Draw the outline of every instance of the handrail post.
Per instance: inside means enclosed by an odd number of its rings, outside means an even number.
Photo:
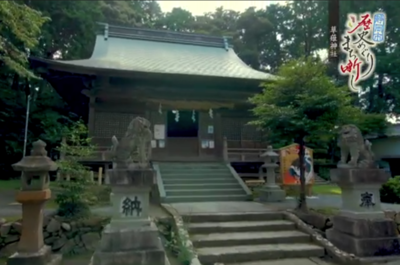
[[[223,156],[224,162],[228,163],[228,148],[227,139],[225,135],[223,138]]]

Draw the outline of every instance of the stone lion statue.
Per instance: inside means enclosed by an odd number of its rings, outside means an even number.
[[[152,148],[151,147],[151,141],[153,136],[151,129],[151,123],[147,119],[140,117],[135,117],[129,124],[126,132],[120,143],[115,135],[112,138],[112,147],[111,149],[113,156],[118,168],[119,167],[133,166],[141,168],[145,168],[149,166]]]
[[[341,158],[338,167],[349,167],[370,168],[374,168],[378,166],[375,162],[374,155],[371,150],[371,144],[368,140],[364,140],[364,139],[358,127],[350,124],[342,127],[340,131],[337,144],[341,151]],[[351,160],[347,163],[349,155]]]

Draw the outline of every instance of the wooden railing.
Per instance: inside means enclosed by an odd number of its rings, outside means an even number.
[[[224,162],[264,162],[259,156],[266,151],[265,144],[255,141],[228,141],[225,136],[223,139],[223,150],[222,154]],[[89,161],[111,161],[110,145],[106,146],[105,144],[110,139],[97,138],[93,138],[94,142],[97,146],[95,153],[92,158],[86,159]],[[255,146],[253,147],[239,147],[241,146]],[[278,149],[273,151],[278,152]],[[261,147],[255,147],[257,146],[263,146]]]
[[[253,148],[233,147],[235,148],[229,147],[229,143],[233,141],[228,141],[226,137],[224,137],[223,140],[223,153],[224,161],[235,162],[263,162],[262,158],[260,156],[268,149],[263,147],[259,148]],[[275,152],[279,152],[279,150],[274,150]]]
[[[95,183],[99,184],[97,185],[102,185],[103,183],[103,176],[104,178],[103,172],[103,168],[101,167],[99,167],[97,172],[91,171],[90,174],[90,182]],[[70,175],[66,174],[61,174],[59,171],[57,174],[57,181],[61,181],[63,180],[67,181],[71,181],[71,179]]]

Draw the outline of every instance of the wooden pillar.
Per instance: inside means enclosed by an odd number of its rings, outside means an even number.
[[[224,156],[224,145],[223,141],[224,141],[223,137],[222,124],[221,113],[217,111],[215,111],[214,114],[214,133],[215,149],[216,155],[223,158]]]
[[[223,137],[222,151],[223,155],[223,161],[227,163],[229,162],[228,149],[227,138],[225,137]]]
[[[95,128],[95,108],[96,96],[92,94],[89,97],[89,110],[88,125],[89,137],[93,137]]]
[[[96,76],[96,79],[92,80],[91,81],[89,86],[88,84],[88,89],[82,90],[84,91],[80,92],[89,98],[89,108],[88,125],[89,137],[93,137],[95,129],[95,109],[96,99],[100,90],[103,89],[109,89],[111,85],[110,84],[110,77],[108,76]]]
[[[98,172],[98,185],[100,186],[102,185],[103,171],[103,167],[99,167]]]

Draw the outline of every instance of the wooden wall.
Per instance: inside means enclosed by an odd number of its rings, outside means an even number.
[[[259,131],[255,126],[247,124],[252,120],[249,114],[245,114],[241,115],[230,114],[226,112],[222,114],[221,113],[222,133],[227,139],[228,144],[228,148],[266,148],[266,142],[261,131]]]
[[[250,115],[246,112],[223,110],[213,110],[213,117],[210,116],[208,111],[199,111],[198,121],[199,123],[199,131],[198,138],[171,138],[165,139],[165,148],[159,148],[157,142],[157,147],[153,149],[153,157],[158,158],[169,157],[176,155],[183,157],[189,156],[207,158],[218,157],[222,157],[223,141],[224,136],[227,138],[228,148],[265,148],[266,145],[261,132],[254,126],[247,124],[251,119]],[[134,117],[141,116],[146,118],[151,122],[153,131],[155,124],[164,124],[167,130],[167,110],[163,110],[162,113],[145,105],[130,103],[132,104],[99,104],[95,105],[94,117],[92,117],[93,123],[92,135],[94,143],[101,149],[104,150],[111,148],[111,138],[114,134],[119,140],[125,133],[129,123]],[[201,144],[202,140],[214,141],[214,148],[201,148]],[[213,126],[214,132],[210,134],[208,131],[208,126]]]

